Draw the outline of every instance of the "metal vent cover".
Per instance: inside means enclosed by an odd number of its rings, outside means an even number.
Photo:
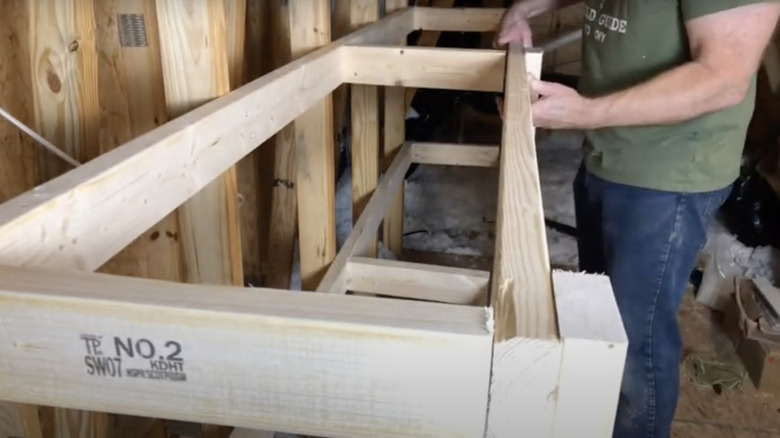
[[[148,47],[148,41],[146,29],[145,19],[143,14],[117,14],[117,19],[120,42],[121,47]]]

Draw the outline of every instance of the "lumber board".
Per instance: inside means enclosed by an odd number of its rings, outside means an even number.
[[[498,167],[500,159],[500,151],[499,146],[493,145],[473,144],[453,144],[429,142],[412,142],[412,161],[419,164],[438,165],[483,167]]]
[[[0,380],[0,394],[12,401],[88,409],[103,409],[111,412],[322,436],[359,437],[475,437],[484,432],[492,339],[489,317],[484,308],[345,295],[300,293],[288,291],[185,284],[80,272],[47,271],[1,267],[0,280],[0,375],[14,377]]]
[[[531,118],[531,95],[527,81],[528,73],[539,76],[541,68],[542,51],[525,51],[521,45],[511,44],[508,49],[506,81],[504,103],[504,118],[499,173],[498,212],[496,222],[496,241],[491,302],[497,313],[497,337],[499,341],[517,336],[552,338],[557,337],[557,327],[551,280],[551,271],[548,252],[535,140],[535,130]]]
[[[357,221],[378,184],[380,157],[380,109],[379,88],[373,84],[364,85],[356,84],[350,87],[351,123],[350,143],[351,147],[352,207],[353,224]],[[352,29],[359,28],[379,19],[379,0],[350,0],[350,24]],[[378,238],[375,232],[368,250],[368,255],[376,257],[378,249]]]
[[[297,226],[297,200],[295,188],[296,169],[295,127],[294,122],[281,128],[273,138],[274,157],[271,196],[271,214],[269,226],[268,265],[264,285],[273,288],[289,288],[291,283]],[[280,2],[272,1],[268,7],[271,17],[273,39],[269,37],[272,47],[274,66],[278,68],[292,61],[289,2]]]
[[[485,304],[490,273],[483,271],[417,263],[361,257],[350,257],[346,269],[346,278],[344,288],[349,291],[454,304],[468,305]]]
[[[297,198],[299,259],[301,286],[303,290],[314,290],[336,254],[335,173],[332,94],[328,93],[322,98],[317,100],[295,120],[296,177],[295,186]],[[287,2],[290,14],[290,42],[294,58],[331,43],[330,0],[309,0],[305,2]],[[330,90],[335,90],[339,83]]]
[[[410,30],[411,10],[407,9],[352,34],[336,42],[288,64],[220,98],[211,101],[85,164],[7,202],[0,206],[0,263],[12,266],[38,265],[54,269],[94,270],[264,141],[333,91],[342,82],[340,48],[347,43],[372,43],[399,39]]]
[[[345,47],[346,65],[345,81],[352,84],[376,84],[380,85],[436,89],[482,91],[487,92],[501,92],[504,88],[504,75],[506,54],[503,50],[411,47],[369,46],[365,45]]]
[[[156,0],[166,100],[169,116],[177,117],[210,100],[226,94],[230,91],[230,79],[227,31],[225,25],[226,16],[222,0],[208,0],[193,4],[183,0]],[[243,266],[241,254],[240,220],[238,210],[237,174],[235,166],[228,166],[222,173],[192,194],[181,206],[178,211],[180,238],[184,255],[186,278],[187,282],[207,282],[217,284],[243,284]],[[232,142],[226,142],[221,145],[224,149],[233,147]],[[257,146],[250,143],[246,146]]]
[[[505,10],[504,8],[492,8],[488,7],[482,8],[447,8],[425,7],[414,7],[414,23],[415,29],[434,31],[477,32],[491,32],[496,30],[499,24]]]
[[[612,436],[628,344],[628,340],[608,276],[558,271],[554,271],[553,276],[556,306],[562,344],[562,359],[558,385],[554,438],[568,438],[574,436],[582,438],[600,438]]]
[[[409,144],[404,144],[396,156],[387,172],[382,176],[377,188],[374,192],[360,217],[356,222],[349,236],[342,246],[317,288],[317,292],[344,293],[345,270],[351,257],[360,256],[366,256],[371,246],[371,238],[392,206],[403,185],[405,175],[411,163],[411,149]]]
[[[33,129],[69,156],[79,162],[86,162],[101,154],[99,132],[100,116],[97,36],[97,25],[95,19],[95,4],[89,0],[40,0],[27,2],[30,22],[28,27],[30,46],[29,58],[31,71],[35,121]],[[55,438],[104,438],[108,432],[109,423],[107,414],[100,412],[92,412],[48,406],[27,406],[22,416],[31,420],[26,422],[26,435],[51,430]],[[48,152],[38,154],[38,172],[39,182],[45,182],[71,170],[72,165]]]
[[[401,148],[406,139],[406,121],[407,109],[405,99],[405,89],[400,86],[389,86],[384,88],[383,155],[383,168],[388,168]],[[403,247],[404,203],[404,188],[398,191],[394,202],[385,215],[382,232],[384,247],[398,257],[402,252]],[[386,14],[392,14],[404,9],[408,4],[408,0],[385,0]],[[406,35],[389,43],[406,45]],[[414,27],[414,9],[412,9],[411,22],[409,27]],[[365,42],[361,44],[368,45],[372,43]]]
[[[541,68],[542,52],[530,58],[521,45],[510,44],[507,50],[504,118],[499,173],[498,211],[496,221],[496,236],[490,294],[490,303],[495,317],[495,339],[493,371],[487,430],[490,438],[510,438],[522,430],[533,437],[551,437],[554,429],[555,400],[541,394],[554,394],[557,389],[563,349],[559,340],[549,260],[535,147],[535,133],[530,110],[532,100],[527,80],[527,73],[538,75]]]

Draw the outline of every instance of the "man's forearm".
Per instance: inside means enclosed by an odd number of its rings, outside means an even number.
[[[735,105],[743,100],[749,87],[750,78],[735,80],[713,71],[701,63],[690,62],[668,71],[642,84],[608,95],[592,99],[592,110],[587,123],[591,129],[613,126],[675,124]]]

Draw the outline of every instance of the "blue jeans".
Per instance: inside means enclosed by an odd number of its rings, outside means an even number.
[[[706,241],[706,232],[711,220],[730,193],[731,187],[707,193],[680,193],[651,190],[609,182],[590,173],[582,165],[574,182],[574,192],[580,269],[592,273],[604,273],[609,276],[629,341],[627,356],[613,438],[669,438],[679,395],[682,342],[677,320],[678,310],[699,252]]]

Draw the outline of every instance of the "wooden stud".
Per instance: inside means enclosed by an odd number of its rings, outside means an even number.
[[[347,71],[346,80],[353,84],[376,84],[391,86],[494,92],[501,92],[504,88],[503,84],[506,56],[504,51],[480,49],[368,46],[354,46],[345,48],[346,67]]]
[[[379,176],[380,126],[379,88],[374,84],[367,85],[354,85],[350,87],[351,109],[351,142],[353,203],[352,208],[353,224],[358,220],[377,185]],[[358,29],[379,19],[379,0],[350,0],[350,18],[351,30]],[[378,247],[375,233],[366,254],[376,258]]]
[[[384,165],[389,166],[406,138],[406,131],[405,127],[407,108],[405,102],[405,92],[403,87],[393,86],[384,88],[384,118],[383,122],[384,132]],[[402,253],[403,245],[404,197],[403,187],[398,193],[393,205],[385,216],[383,224],[383,241],[386,248],[397,256]],[[407,0],[385,0],[387,14],[407,7]],[[406,36],[397,42],[402,45],[406,45]]]
[[[336,254],[335,217],[335,164],[333,156],[333,120],[332,95],[326,95],[301,115],[295,122],[296,186],[298,218],[298,233],[301,285],[303,290],[314,290]],[[292,57],[299,57],[330,43],[330,0],[298,0],[289,2]]]
[[[0,374],[15,378],[0,380],[0,393],[10,400],[94,409],[98,407],[125,414],[162,417],[182,421],[199,421],[292,433],[351,438],[428,436],[472,438],[484,431],[492,338],[484,308],[367,297],[176,283],[101,274],[5,268],[0,269],[0,332],[15,342],[0,342]],[[43,387],[46,391],[29,391],[33,387]]]
[[[225,13],[222,0],[208,0],[192,5],[185,0],[157,0],[158,23],[161,36],[161,47],[166,100],[170,117],[177,117],[208,101],[230,92]],[[183,243],[187,282],[243,285],[243,269],[241,257],[241,244],[236,171],[231,165],[219,178],[203,187],[179,208],[180,239]],[[203,37],[195,38],[201,33],[195,29],[208,30]],[[228,143],[221,146],[227,148],[235,146]]]
[[[477,144],[473,145],[463,144],[452,144],[425,142],[411,142],[412,150],[412,159],[414,163],[433,165],[465,166],[478,167],[498,167],[500,159],[500,150],[499,146]]]
[[[317,288],[317,292],[324,292],[340,294],[345,292],[344,285],[346,278],[342,274],[346,267],[350,258],[356,256],[366,256],[371,246],[371,238],[392,206],[397,194],[403,187],[403,179],[411,163],[411,150],[409,144],[403,144],[390,167],[382,177],[378,185],[349,236]]]
[[[490,273],[476,270],[453,268],[448,267],[362,257],[351,257],[348,262],[344,288],[349,291],[455,304],[471,305],[478,303],[486,304],[487,287]]]
[[[30,23],[28,28],[30,45],[30,57],[35,121],[34,130],[79,162],[86,162],[100,154],[99,131],[100,110],[98,99],[98,59],[96,41],[96,24],[92,0],[40,0],[28,2]],[[26,406],[22,413],[28,435],[36,435],[42,432],[57,438],[102,438],[108,433],[108,415],[101,412],[91,412],[74,409]],[[71,165],[48,153],[38,154],[39,182],[48,181],[72,169]]]

